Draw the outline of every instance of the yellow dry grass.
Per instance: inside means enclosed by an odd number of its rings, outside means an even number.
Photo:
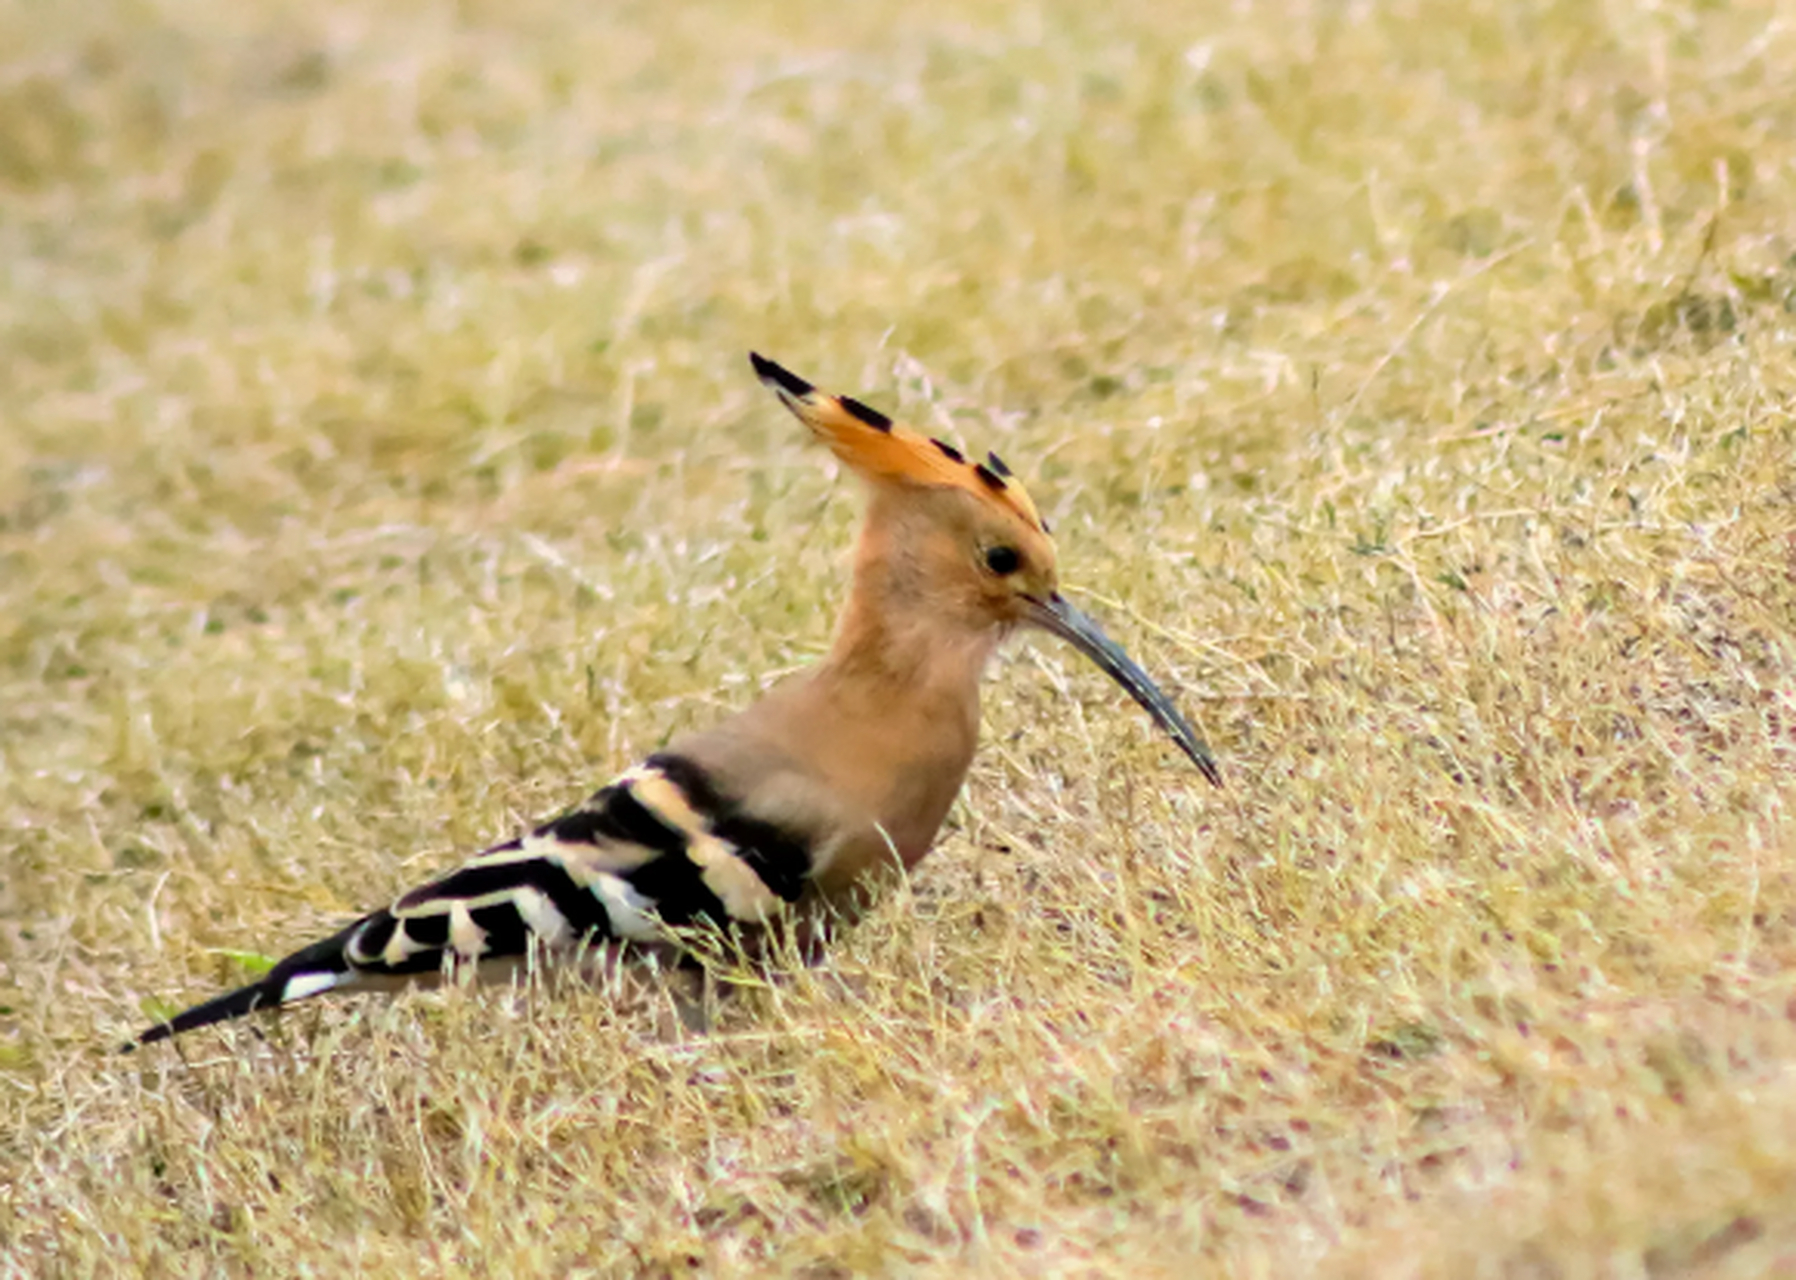
[[[1057,1274],[1305,1276],[1746,1276],[1796,1269],[1796,426],[1796,13],[1785,3],[1393,0],[1389,3],[685,3],[9,0],[0,25],[0,1274]],[[1050,640],[1017,644],[990,686],[985,750],[937,853],[821,966],[739,994],[701,1037],[589,994],[446,993],[329,1003],[122,1060],[107,1051],[155,1010],[241,979],[242,952],[280,953],[591,788],[681,727],[719,716],[826,643],[855,497],[746,371],[747,349],[1009,459],[1055,522],[1070,583],[1205,726],[1231,782],[1213,793],[1119,694]]]

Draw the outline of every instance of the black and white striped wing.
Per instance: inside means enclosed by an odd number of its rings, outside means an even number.
[[[692,760],[664,753],[622,776],[579,806],[517,839],[492,847],[457,869],[281,961],[262,980],[216,998],[144,1031],[131,1046],[331,991],[386,988],[435,977],[464,964],[510,967],[536,949],[551,957],[605,944],[667,940],[669,928],[709,921],[723,928],[763,924],[802,895],[812,870],[813,838],[748,814]]]

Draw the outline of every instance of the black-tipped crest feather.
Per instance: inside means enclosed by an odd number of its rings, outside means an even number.
[[[838,400],[844,410],[864,424],[883,433],[891,431],[893,420],[884,414],[857,400],[847,396],[839,396]]]
[[[814,390],[813,385],[776,363],[751,351],[750,356],[752,366],[757,376],[763,383],[800,399],[809,396]]]

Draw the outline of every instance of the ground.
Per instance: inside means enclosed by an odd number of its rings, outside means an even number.
[[[0,30],[0,1275],[1057,1274],[1403,1277],[1750,1276],[1796,1267],[1796,225],[1796,11],[1752,0],[1106,3],[430,0],[4,0]],[[582,794],[686,726],[711,721],[824,648],[858,494],[749,374],[749,349],[1013,465],[1056,527],[1067,588],[1175,692],[1222,758],[1228,787],[1213,791],[1120,694],[1053,639],[1019,639],[990,679],[983,751],[937,851],[816,969],[777,972],[722,1002],[706,1035],[595,993],[467,990],[329,1002],[118,1058],[121,1038]]]

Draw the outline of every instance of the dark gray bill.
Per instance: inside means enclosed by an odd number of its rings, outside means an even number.
[[[1142,706],[1213,784],[1221,786],[1221,776],[1211,752],[1167,696],[1127,653],[1104,633],[1097,622],[1056,593],[1044,602],[1028,599],[1029,618],[1034,624],[1067,640],[1102,669]]]

